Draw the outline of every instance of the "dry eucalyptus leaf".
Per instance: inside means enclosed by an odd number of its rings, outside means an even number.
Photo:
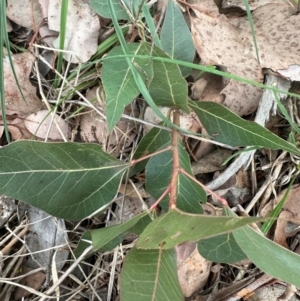
[[[128,184],[121,184],[118,192],[124,195],[126,195],[132,198],[134,198],[139,199],[140,197],[143,198],[149,198],[150,196],[150,194],[144,189],[143,184],[144,183],[135,183],[135,187],[132,186],[131,183],[126,183]]]
[[[192,171],[194,175],[213,172],[225,169],[227,165],[222,165],[223,162],[232,154],[232,150],[224,149],[218,149],[208,154],[202,158],[197,162],[192,164]]]
[[[274,241],[279,244],[287,248],[288,249],[287,238],[293,236],[299,230],[300,220],[300,208],[299,204],[300,198],[300,188],[298,184],[297,184],[292,187],[283,207],[276,225],[274,236]],[[286,190],[282,190],[277,198],[272,200],[261,210],[260,215],[263,216],[268,216],[273,209],[281,200],[285,194]]]
[[[65,50],[71,51],[74,55],[72,57],[70,53],[64,53],[64,58],[73,63],[85,62],[89,60],[92,55],[96,52],[98,44],[97,42],[100,28],[99,18],[86,1],[80,0],[74,0],[69,2],[67,19],[68,19],[66,31],[65,46]],[[49,29],[59,31],[60,29],[60,15],[61,1],[57,0],[49,1],[48,14],[48,19]],[[59,48],[59,39],[54,41],[55,48]]]
[[[27,139],[32,139],[33,137],[33,136],[26,128],[24,123],[24,119],[18,118],[13,119],[15,120],[9,121],[8,125],[8,129],[10,133],[11,137],[12,140],[15,141],[22,139],[22,140]]]
[[[201,78],[194,83],[193,83],[191,88],[192,94],[192,99],[197,100],[201,99],[201,98],[206,87],[208,82],[206,79],[202,78]]]
[[[39,33],[44,42],[49,46],[49,47],[54,48],[54,42],[58,35],[58,32],[53,30],[50,30],[47,24],[44,25],[39,28]]]
[[[18,205],[18,211],[19,219],[22,219],[26,215],[29,221],[29,231],[26,235],[25,239],[26,245],[32,254],[23,260],[24,265],[30,268],[49,267],[53,258],[51,250],[56,249],[55,260],[56,268],[58,271],[63,268],[69,256],[69,252],[67,248],[55,248],[56,246],[60,246],[65,244],[67,240],[67,233],[64,220],[54,218],[43,211],[21,201]]]
[[[276,227],[274,235],[274,242],[288,249],[287,238],[290,237],[286,231],[287,220],[292,219],[293,219],[293,213],[284,210],[280,213],[279,218],[277,221]]]
[[[36,290],[40,289],[46,277],[46,274],[42,272],[37,272],[26,276],[20,280],[20,284],[27,286]],[[20,299],[30,295],[31,293],[28,291],[18,286],[14,294],[15,300],[20,300]],[[23,266],[21,270],[22,270],[22,274],[26,274],[32,271],[33,269]]]
[[[0,195],[0,228],[5,224],[12,215],[17,209],[17,205],[15,204],[15,200],[4,195]]]
[[[32,135],[42,139],[48,138],[56,141],[63,140],[62,136],[59,130],[54,121],[52,123],[52,115],[46,110],[41,110],[36,113],[31,114],[24,119],[24,123],[27,129]],[[63,120],[59,115],[55,115],[55,120],[61,131],[66,138],[70,137],[70,132],[69,128],[68,123]],[[49,131],[49,135],[47,136],[48,131]],[[48,130],[51,126],[50,131]]]
[[[19,1],[11,0],[7,0],[7,6],[6,13],[7,17],[17,24],[26,28],[32,29],[34,30],[38,28],[41,23],[43,19],[41,8],[38,0],[25,0]]]
[[[180,127],[186,130],[193,132],[198,132],[200,129],[200,125],[196,116],[193,112],[189,114],[182,112],[180,115]],[[144,118],[144,120],[151,123],[157,124],[162,121],[161,120],[153,110],[149,107],[147,107],[145,111]],[[170,109],[169,107],[159,107],[159,110],[166,116],[167,116]],[[153,126],[150,124],[144,124],[144,134],[148,132]],[[171,115],[172,117],[172,112]]]
[[[48,16],[48,11],[49,1],[51,0],[38,0],[40,4],[43,17],[43,18],[47,18]]]
[[[299,71],[291,68],[291,66],[296,65],[299,59],[300,43],[298,43],[300,15],[295,13],[294,9],[290,4],[278,2],[259,6],[252,14],[254,24],[260,64],[258,63],[248,18],[244,17],[231,20],[222,15],[218,14],[213,8],[213,1],[205,0],[204,2],[210,5],[209,11],[203,7],[203,3],[199,1],[194,0],[194,11],[197,17],[191,19],[192,23],[192,31],[196,47],[203,64],[208,65],[216,65],[226,71],[245,78],[259,82],[262,82],[263,78],[261,68],[268,68],[287,76],[294,80],[300,80]],[[261,93],[260,89],[231,80],[224,79],[224,89],[220,92],[226,95],[224,105],[239,115],[246,115],[255,111],[257,107]]]
[[[276,299],[279,297],[284,293],[286,288],[284,285],[278,284],[274,284],[270,285],[262,286],[255,291],[255,294],[247,299],[249,301],[258,301],[256,300],[263,301],[272,301],[277,300],[284,301],[296,301],[300,300],[294,295],[287,299]]]
[[[194,245],[194,251],[190,255],[190,256],[183,260],[177,258],[178,278],[184,296],[189,297],[198,291],[203,289],[204,285],[206,284],[210,273],[210,269],[213,263],[204,258],[199,254],[198,249]],[[190,253],[190,244],[183,244],[177,247],[177,252],[184,253],[184,251],[179,249],[185,248],[189,248],[188,249]]]
[[[136,130],[134,122],[123,118],[119,121],[114,129],[110,133],[108,130],[107,123],[94,111],[90,111],[82,116],[81,120],[80,135],[81,139],[85,142],[98,143],[102,145],[104,150],[111,155],[117,157],[121,154],[122,148],[126,148],[130,146],[133,142],[136,136]]]
[[[263,76],[262,71],[255,57],[248,49],[247,38],[243,32],[229,22],[225,16],[218,14],[207,14],[199,10],[195,9],[196,18],[191,18],[191,30],[193,35],[194,43],[203,65],[216,65],[229,72],[242,77],[259,82],[263,82]],[[253,86],[247,85],[234,80],[224,80],[224,89],[220,92],[226,95],[225,101],[222,103],[231,110],[239,115],[247,115],[252,113],[257,109],[261,95],[261,90]]]
[[[253,1],[248,1],[250,9],[253,10],[254,10],[263,5],[271,3],[284,3],[287,1],[283,0],[275,0],[277,1],[271,0],[251,0]],[[238,7],[244,10],[246,10],[245,4],[243,0],[223,0],[222,2],[222,6],[223,8]]]
[[[123,149],[131,146],[137,134],[137,130],[134,122],[123,118],[120,120],[111,132],[108,131],[107,123],[98,113],[93,110],[89,109],[85,109],[86,114],[81,116],[80,129],[80,138],[85,142],[99,143],[107,153],[111,154],[112,156],[119,157],[122,150]],[[104,104],[99,101],[95,101],[98,87],[95,87],[88,91],[86,96],[89,101],[93,103],[99,108],[103,110]],[[125,108],[124,113],[127,115],[131,115],[132,109],[130,105]],[[139,112],[133,110],[134,117],[137,117]]]
[[[256,37],[260,62],[262,68],[269,68],[276,72],[281,69],[288,69],[290,65],[296,65],[299,61],[300,44],[298,41],[300,30],[299,21],[300,23],[300,15],[294,14],[290,5],[286,3],[272,3],[260,7],[253,12],[252,16],[255,27]],[[248,17],[238,18],[239,23],[235,25],[243,32],[243,36],[247,36],[251,39],[247,43],[248,51],[252,53],[252,56],[255,56],[255,49],[252,40]],[[251,63],[247,66],[251,67]]]
[[[289,78],[292,81],[300,81],[300,66],[298,65],[293,65],[295,64],[291,65],[286,69],[281,69],[277,70],[278,72],[279,73],[285,77]]]
[[[19,117],[23,117],[31,113],[36,112],[42,107],[42,103],[36,95],[36,88],[29,82],[29,77],[35,57],[29,53],[25,53],[16,54],[12,56],[15,70],[21,88],[26,101],[24,101],[16,83],[11,67],[8,57],[6,55],[3,61],[4,65],[5,98],[6,104],[6,113],[9,115],[17,114]]]

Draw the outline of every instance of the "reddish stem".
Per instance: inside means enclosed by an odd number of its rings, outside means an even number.
[[[168,151],[172,149],[172,145],[169,146],[163,149],[158,151],[142,157],[140,158],[131,160],[130,165],[132,166],[136,164],[137,163],[150,158],[161,153]]]
[[[170,196],[169,205],[170,209],[176,208],[177,190],[178,178],[180,166],[179,158],[178,143],[178,139],[179,135],[178,130],[177,130],[173,128],[172,133],[172,143],[173,163],[173,169],[172,176],[169,187],[170,187]],[[173,113],[173,123],[178,126],[180,125],[179,112],[178,110],[174,110]]]
[[[150,210],[155,210],[156,207],[160,202],[170,191],[170,185],[168,185],[168,186],[161,196],[159,198],[155,203],[151,205]]]
[[[193,176],[191,175],[186,171],[182,168],[181,168],[178,170],[190,179],[199,185],[205,190],[218,199],[223,206],[228,206],[227,200],[219,196],[211,190],[206,186],[199,181]]]

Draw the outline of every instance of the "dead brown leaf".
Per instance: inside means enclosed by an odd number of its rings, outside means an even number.
[[[284,3],[287,1],[283,0],[275,0],[277,1],[271,0],[250,0],[252,1],[248,1],[250,9],[253,10],[257,9],[257,8],[266,4],[273,3]],[[222,2],[222,6],[223,8],[238,7],[244,10],[246,10],[245,4],[243,0],[233,0],[227,1],[229,0],[223,0]]]
[[[38,0],[26,0],[20,1],[8,0],[7,3],[7,9],[6,11],[7,17],[17,24],[27,28],[34,29],[38,28],[43,18],[42,14],[41,7]]]
[[[262,71],[255,57],[251,52],[247,50],[248,37],[238,28],[231,24],[225,16],[215,12],[208,14],[200,9],[197,1],[193,8],[197,17],[191,19],[191,29],[195,45],[198,53],[201,59],[201,63],[205,65],[217,65],[225,71],[232,73],[239,76],[259,82],[262,82],[263,78]],[[253,113],[257,108],[261,94],[261,89],[238,82],[234,80],[229,80],[223,79],[223,89],[221,93],[225,94],[226,98],[223,104],[236,113],[240,115],[247,115]]]
[[[275,230],[274,237],[274,241],[279,244],[289,249],[287,242],[287,238],[295,235],[299,231],[300,219],[300,208],[299,204],[300,200],[300,185],[294,185],[291,190],[287,198],[277,221],[277,224]],[[272,210],[279,202],[283,197],[286,191],[287,190],[283,190],[277,197],[277,198],[270,201],[261,211],[261,216],[268,216]]]
[[[98,44],[98,38],[100,27],[99,18],[86,1],[80,0],[74,0],[69,2],[68,9],[68,19],[66,31],[65,45],[65,49],[70,51],[75,55],[68,53],[64,53],[64,58],[73,63],[82,63],[88,61],[92,55],[96,52]],[[48,14],[49,30],[60,31],[60,5],[61,1],[57,0],[49,1]],[[59,48],[59,39],[54,41],[55,48]]]
[[[228,72],[260,83],[263,81],[262,68],[268,68],[296,80],[300,79],[300,68],[297,64],[299,56],[300,46],[298,39],[300,29],[299,25],[300,15],[295,13],[294,9],[290,4],[279,2],[263,5],[255,3],[259,6],[252,14],[255,30],[255,35],[258,47],[259,62],[256,55],[254,43],[248,18],[247,16],[234,19],[228,19],[223,15],[219,14],[216,7],[211,0],[199,1],[193,0],[192,8],[196,16],[191,18],[191,28],[196,48],[201,59],[201,63],[205,65],[215,65]],[[247,85],[234,80],[223,79],[223,88],[221,92],[227,96],[223,104],[234,112],[240,115],[247,115],[253,113],[257,108],[261,94],[261,90],[253,86]],[[295,71],[295,67],[291,70],[292,65],[296,65],[297,71]],[[203,4],[207,5],[206,9]]]
[[[56,141],[63,140],[62,133],[65,138],[70,138],[70,131],[68,123],[59,116],[55,114],[55,118],[56,123],[53,121],[52,123],[52,116],[48,110],[40,110],[39,112],[33,113],[26,117],[24,123],[27,129],[32,135],[42,139],[48,138]]]
[[[46,274],[41,272],[36,272],[36,273],[28,275],[21,279],[20,284],[27,286],[36,290],[39,290],[43,283],[46,277]],[[23,288],[20,287],[16,289],[15,296],[15,300],[19,300],[31,294],[29,291],[23,289]],[[25,274],[33,270],[25,266],[23,266],[22,271],[23,274]]]
[[[209,276],[212,263],[201,256],[198,251],[196,247],[196,243],[188,243],[177,246],[177,254],[180,256],[177,260],[178,273],[178,277],[181,288],[185,297],[189,297],[196,292],[202,289],[206,283]],[[188,257],[182,254],[186,253],[190,255]]]
[[[20,118],[26,116],[31,113],[36,112],[42,108],[42,103],[39,99],[36,94],[36,89],[30,82],[29,78],[35,57],[29,53],[23,53],[12,55],[15,71],[26,102],[24,100],[19,90],[12,71],[9,60],[7,56],[5,56],[4,61],[4,74],[5,90],[6,112],[9,115],[17,114]]]
[[[205,173],[209,173],[222,170],[226,169],[226,165],[222,165],[222,163],[232,154],[232,150],[224,149],[219,149],[211,152],[192,165],[192,170],[194,175],[202,174]]]

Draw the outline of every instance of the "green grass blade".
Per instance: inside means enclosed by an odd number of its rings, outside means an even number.
[[[162,47],[160,39],[156,30],[154,22],[152,17],[150,13],[149,7],[145,4],[144,4],[142,8],[143,13],[147,24],[151,34],[153,41],[154,39],[154,44],[161,49],[162,49]]]
[[[226,72],[220,71],[216,69],[212,66],[205,66],[173,59],[165,57],[163,57],[151,56],[151,59],[171,63],[188,67],[199,70],[203,72],[206,72],[225,77],[226,78],[236,80],[246,84],[249,84],[263,89],[267,89],[275,92],[290,96],[295,97],[300,100],[300,95],[298,94],[279,89],[274,86],[268,85],[252,80],[233,74]],[[117,58],[124,57],[132,58],[132,57],[144,59],[150,57],[147,55],[115,55],[117,56],[112,56],[108,58],[106,57],[99,60],[100,61],[104,61],[104,60]]]
[[[253,38],[255,48],[257,60],[259,64],[260,64],[258,48],[256,37],[254,26],[253,20],[249,5],[248,0],[243,0],[244,4],[246,8],[247,16],[250,24],[252,36]]]
[[[274,97],[278,107],[285,118],[289,123],[295,132],[299,133],[300,135],[300,130],[298,126],[293,121],[289,115],[286,109],[282,103],[281,102],[277,94],[277,93],[274,92]]]
[[[285,192],[283,197],[280,201],[272,211],[270,215],[269,214],[270,219],[266,222],[265,222],[261,228],[262,233],[265,235],[266,235],[271,228],[278,217],[281,211],[283,206],[285,203],[293,184],[295,180],[295,178],[293,178],[289,184],[289,185]]]
[[[67,21],[68,9],[69,0],[62,0],[61,5],[60,25],[59,44],[59,49],[62,50],[64,49],[65,40],[66,32]],[[57,66],[56,67],[57,71],[60,73],[62,68],[63,54],[64,53],[60,51],[58,54]],[[56,75],[55,78],[54,85],[57,89],[58,87],[60,82],[60,78]]]
[[[1,104],[2,116],[5,134],[8,143],[10,142],[10,138],[7,125],[6,114],[5,100],[4,89],[4,64],[3,66],[4,55],[3,48],[4,44],[5,36],[7,36],[6,25],[6,3],[5,1],[1,1],[0,6],[0,96]]]

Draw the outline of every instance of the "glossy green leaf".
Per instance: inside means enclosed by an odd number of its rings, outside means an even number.
[[[244,120],[221,105],[211,102],[196,102],[190,101],[189,104],[191,108],[197,115],[210,136],[212,136],[214,140],[224,143],[231,146],[251,146],[264,147],[277,150],[278,149],[283,150],[300,155],[299,149],[294,145],[280,138],[266,129],[254,122]]]
[[[102,79],[103,85],[106,95],[106,113],[109,129],[112,129],[119,120],[124,110],[125,106],[132,102],[138,95],[140,92],[136,84],[125,57],[116,58],[115,55],[123,55],[123,49],[119,46],[112,49],[106,58],[115,57],[112,59],[108,59],[104,61],[102,69]],[[146,59],[134,59],[133,61],[136,65],[138,70],[144,80],[149,80],[152,76],[152,64]],[[133,55],[136,54],[143,55],[149,53],[149,46],[144,44],[134,43],[127,45],[129,54]]]
[[[176,253],[174,249],[168,250],[141,250],[133,248],[126,256],[121,275],[120,285],[121,285],[120,291],[121,301],[131,301],[135,300],[142,301],[182,301],[184,300],[177,277],[177,268]]]
[[[164,145],[172,143],[171,142],[171,136],[170,132],[164,130],[159,128],[154,127],[145,135],[144,135],[139,144],[134,154],[133,159],[137,159],[149,154],[153,153],[159,149]],[[145,167],[148,161],[149,160],[144,160],[134,165],[134,166],[131,170],[130,175],[134,175],[142,171]]]
[[[93,251],[101,250],[103,252],[111,250],[119,244],[127,233],[135,233],[134,226],[139,222],[139,227],[135,229],[139,231],[140,234],[146,226],[151,220],[147,212],[145,212],[136,216],[128,221],[123,223],[111,226],[90,231],[93,244]],[[119,242],[107,246],[110,242],[115,240],[115,239],[119,238]]]
[[[195,53],[195,49],[191,33],[186,23],[182,13],[177,4],[173,1],[168,1],[164,22],[162,27],[160,36],[161,40],[162,48],[170,57],[175,59],[192,63],[194,59]],[[184,77],[188,76],[191,72],[191,68],[180,66],[181,72]]]
[[[103,151],[99,145],[93,144],[61,143],[47,143],[32,141],[19,141],[10,144],[0,150],[0,193],[25,202],[45,211],[51,215],[67,219],[81,219],[91,214],[107,204],[114,198],[117,193],[120,182],[124,173],[128,167],[128,165],[112,157]]]
[[[220,217],[203,215],[189,214],[176,209],[174,209],[156,219],[147,226],[137,242],[136,247],[143,249],[157,249],[162,245],[164,249],[169,249],[174,247],[179,244],[189,241],[197,241],[201,239],[212,237],[214,236],[231,232],[250,223],[266,220],[265,218],[243,217]]]
[[[169,185],[171,179],[173,166],[173,159],[171,150],[152,157],[149,161],[146,167],[146,189],[154,198],[158,199]],[[200,202],[205,203],[206,201],[206,193],[200,186],[182,174],[179,173],[177,191],[177,199],[176,204],[178,208],[184,211],[192,213],[202,213],[203,211]],[[190,160],[188,155],[181,142],[180,142],[178,147],[179,149],[179,158],[180,164],[188,173],[192,175]],[[168,195],[160,203],[161,207],[167,211],[168,209]]]
[[[112,18],[108,4],[108,1],[111,1],[115,11],[118,19],[129,20],[130,18],[125,9],[119,0],[90,0],[90,4],[92,8],[95,12],[101,16],[107,18]],[[127,0],[123,0],[123,2],[127,7],[127,8],[135,17],[138,10],[139,5],[141,4],[143,0],[133,0],[135,1]],[[133,1],[133,6],[132,4]]]
[[[187,104],[188,98],[188,86],[186,80],[182,77],[181,72],[178,65],[162,61],[152,60],[154,76],[149,86],[149,91],[157,106],[161,106],[176,107],[188,113],[189,113],[189,109]],[[153,52],[153,56],[164,57],[168,57],[163,51],[156,47],[154,47]]]
[[[208,260],[213,262],[224,263],[228,263],[228,264],[240,261],[248,258],[236,242],[232,233],[227,233],[225,234],[198,241],[198,250],[201,255]]]
[[[233,234],[238,244],[252,262],[259,268],[266,273],[285,282],[293,284],[298,287],[300,287],[300,269],[299,271],[300,256],[273,242],[258,233],[250,227],[244,227],[244,228],[234,231]]]

